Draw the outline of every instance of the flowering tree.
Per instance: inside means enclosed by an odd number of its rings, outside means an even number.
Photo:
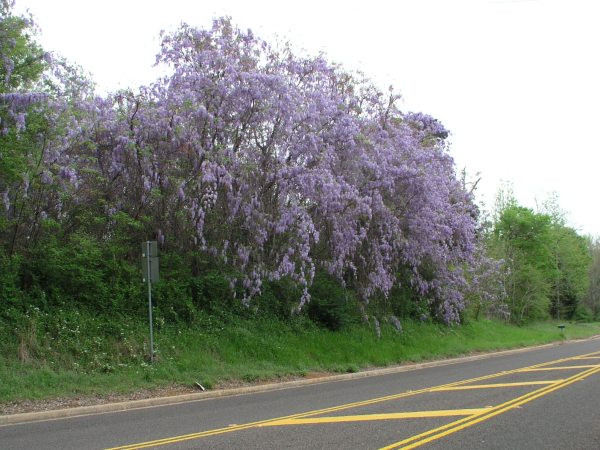
[[[303,303],[316,266],[321,265],[343,282],[357,289],[365,301],[378,291],[387,294],[395,282],[400,266],[411,269],[410,283],[422,294],[430,297],[438,313],[448,321],[456,320],[462,307],[463,264],[468,264],[473,248],[476,211],[469,196],[455,178],[453,163],[443,142],[448,132],[435,120],[423,114],[403,114],[396,106],[397,96],[382,94],[365,80],[325,61],[323,57],[296,57],[288,46],[274,48],[250,33],[234,28],[228,19],[220,19],[207,31],[185,26],[164,38],[158,62],[172,66],[173,74],[133,95],[122,93],[115,97],[116,108],[105,109],[104,136],[95,136],[96,144],[108,151],[99,156],[104,177],[121,186],[113,207],[131,211],[142,207],[152,216],[160,242],[182,248],[192,245],[238,270],[246,295],[246,301],[259,292],[262,281],[289,277],[304,287]]]
[[[80,145],[88,139],[83,136],[81,125],[86,119],[85,111],[93,107],[91,100],[93,87],[78,67],[69,64],[63,59],[44,52],[34,39],[35,25],[31,18],[12,15],[11,2],[3,1],[0,8],[0,47],[2,54],[0,73],[0,190],[3,208],[0,208],[0,232],[9,254],[33,244],[37,238],[42,222],[49,218],[67,222],[72,216],[67,207],[70,202],[79,203],[83,198],[76,192],[83,187],[77,174],[84,168]]]
[[[29,211],[30,198],[34,193],[31,182],[40,166],[40,149],[35,137],[41,125],[38,121],[31,120],[29,125],[26,129],[26,117],[45,97],[42,93],[30,91],[44,69],[44,53],[32,40],[27,31],[33,27],[29,19],[22,17],[16,17],[11,14],[11,4],[3,0],[0,4],[0,189],[3,213],[0,217],[0,232],[6,233],[5,241],[10,242],[11,250],[20,232],[19,228],[24,221],[24,212]]]
[[[387,295],[395,283],[404,283],[429,300],[433,313],[447,322],[457,321],[464,306],[465,270],[473,264],[477,212],[470,195],[457,180],[445,140],[448,133],[437,120],[421,113],[404,113],[397,107],[398,95],[381,92],[359,74],[349,73],[319,57],[296,56],[289,45],[271,46],[251,33],[234,28],[229,19],[218,19],[208,31],[185,26],[164,37],[157,61],[172,68],[171,74],[136,92],[125,91],[95,99],[89,83],[55,58],[43,79],[47,100],[41,115],[46,130],[37,169],[28,173],[46,187],[35,211],[71,228],[79,227],[82,210],[101,220],[96,232],[104,239],[112,239],[121,216],[141,223],[140,234],[152,233],[165,249],[182,252],[192,248],[231,271],[231,285],[240,287],[246,303],[259,293],[265,280],[292,279],[303,291],[298,307],[309,299],[308,293],[316,268],[323,268],[367,302],[377,294]],[[3,192],[14,192],[14,187],[2,186]],[[21,127],[13,114],[13,129]]]

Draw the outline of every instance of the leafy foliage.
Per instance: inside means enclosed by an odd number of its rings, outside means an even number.
[[[588,238],[588,246],[591,257],[591,261],[588,272],[589,280],[588,290],[584,299],[584,306],[589,312],[589,316],[596,319],[600,317],[600,242],[596,239]]]
[[[477,211],[464,179],[457,179],[445,139],[449,133],[434,117],[399,110],[395,92],[382,93],[361,74],[351,73],[319,56],[297,55],[288,44],[272,46],[248,31],[239,30],[227,18],[215,20],[210,30],[185,26],[163,37],[158,62],[171,68],[171,74],[146,87],[98,98],[81,69],[42,51],[33,38],[31,19],[11,15],[10,4],[3,2],[0,44],[4,54],[0,95],[0,173],[4,209],[0,209],[0,241],[4,266],[10,268],[3,296],[25,299],[46,308],[73,302],[93,310],[132,311],[129,300],[139,294],[136,248],[141,240],[158,239],[167,276],[156,288],[158,309],[169,320],[193,323],[201,310],[218,314],[242,304],[283,317],[302,308],[312,295],[314,302],[308,313],[316,321],[334,330],[353,320],[347,298],[378,303],[380,311],[423,319],[431,317],[450,323],[459,321],[469,301],[474,317],[504,315],[504,299],[517,322],[548,316],[573,318],[585,293],[589,260],[583,239],[565,225],[555,198],[548,202],[549,215],[534,213],[505,196],[492,230],[486,234],[487,250],[477,240]]]
[[[489,250],[496,258],[504,260],[506,269],[504,285],[512,320],[520,323],[528,320],[545,318],[551,315],[558,319],[572,319],[587,290],[588,279],[587,275],[590,259],[585,239],[563,223],[559,216],[534,212],[530,209],[519,206],[515,202],[510,202],[499,213],[497,221],[489,238]]]
[[[360,321],[359,305],[348,290],[342,288],[336,280],[324,273],[318,272],[310,289],[311,299],[307,309],[308,317],[316,323],[333,331],[338,331],[347,327]]]
[[[185,26],[164,37],[157,61],[172,68],[172,74],[136,92],[124,91],[103,98],[93,97],[91,85],[78,70],[58,58],[47,59],[48,71],[31,75],[33,86],[40,86],[39,105],[11,124],[0,145],[15,157],[7,158],[3,189],[6,208],[0,214],[2,244],[9,255],[53,240],[79,246],[86,250],[88,241],[136,249],[136,242],[157,238],[164,253],[180,253],[185,260],[203,259],[225,275],[229,293],[239,293],[243,304],[250,305],[270,283],[291,282],[298,290],[297,309],[308,301],[315,271],[323,269],[345,288],[354,290],[363,302],[387,296],[399,281],[426,300],[432,315],[449,323],[459,320],[466,292],[465,268],[473,264],[477,210],[469,193],[457,179],[445,141],[448,133],[438,121],[422,113],[404,113],[397,108],[398,95],[382,93],[360,74],[349,73],[319,57],[297,56],[288,45],[273,47],[253,34],[236,29],[229,19],[218,19],[208,31]],[[63,279],[76,291],[99,280],[79,267],[80,260],[72,254],[74,267],[52,275],[81,277],[81,281]],[[191,314],[188,305],[200,302],[182,292],[204,292],[188,284],[159,288],[185,299],[175,316]],[[33,59],[39,52],[35,42],[20,29],[24,49]],[[189,275],[199,277],[207,265],[195,266]],[[125,250],[119,255],[132,263],[136,256]],[[3,88],[15,91],[16,77]],[[106,292],[98,291],[92,297],[105,298]],[[211,287],[222,293],[221,285]]]

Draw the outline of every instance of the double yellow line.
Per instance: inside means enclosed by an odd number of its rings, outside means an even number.
[[[600,367],[595,367],[574,375],[566,379],[529,393],[481,412],[429,431],[411,437],[382,448],[381,450],[386,450],[401,449],[406,450],[416,448],[430,442],[444,437],[484,421],[539,398],[557,390],[561,389],[573,383],[584,379],[596,373],[600,372]]]
[[[300,419],[384,402],[431,392],[435,392],[476,382],[500,377],[529,370],[541,368],[579,358],[589,358],[599,355],[599,351],[587,354],[561,359],[520,368],[432,387],[356,402],[291,415],[204,431],[116,447],[106,450],[130,450],[161,446],[259,427],[266,427],[280,425],[284,420],[294,425],[294,419]],[[596,366],[566,379],[561,380],[537,390],[497,406],[483,409],[479,412],[446,425],[406,439],[385,447],[385,449],[414,448],[483,421],[547,394],[600,371],[600,366]]]

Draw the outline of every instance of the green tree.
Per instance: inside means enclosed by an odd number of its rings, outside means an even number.
[[[551,308],[551,315],[557,319],[572,319],[579,305],[585,297],[589,282],[588,272],[591,261],[586,239],[578,235],[575,230],[555,221],[551,227],[550,236],[552,241],[551,248],[554,260],[554,277],[552,281]]]
[[[496,258],[503,259],[508,269],[505,284],[507,295],[507,301],[510,311],[512,320],[520,323],[532,319],[542,319],[547,317],[549,312],[549,298],[554,271],[551,247],[551,218],[547,215],[534,213],[531,209],[509,204],[505,209],[500,212],[490,240],[491,252]]]
[[[552,220],[552,226],[550,231],[552,243],[551,248],[554,258],[554,278],[552,282],[551,307],[551,316],[557,319],[573,319],[578,307],[583,301],[587,291],[589,282],[588,270],[591,263],[591,256],[588,241],[567,225],[567,213],[561,208],[558,194],[552,191],[542,204],[542,212],[550,216]]]
[[[45,68],[44,51],[33,39],[34,27],[32,20],[28,18],[13,15],[11,4],[8,0],[0,0],[0,53],[2,57],[0,64],[0,93],[28,90],[38,80]]]
[[[589,237],[588,240],[588,247],[591,260],[588,271],[589,283],[587,292],[583,302],[583,304],[591,313],[592,318],[596,319],[600,318],[600,240]]]
[[[497,197],[494,222],[487,234],[487,244],[489,255],[506,263],[505,286],[512,320],[518,323],[533,319],[541,319],[551,316],[557,319],[572,319],[585,298],[588,288],[591,259],[587,240],[566,224],[566,213],[560,208],[557,195],[553,194],[543,204],[541,213],[518,205],[509,186],[505,186]]]
[[[0,53],[2,57],[0,63],[0,195],[4,206],[0,210],[0,239],[11,254],[21,227],[28,219],[25,214],[26,204],[32,205],[38,202],[38,191],[32,184],[33,179],[41,170],[44,131],[47,127],[45,118],[33,109],[45,95],[32,90],[39,81],[46,66],[45,53],[33,38],[34,24],[29,18],[12,15],[12,2],[0,0]]]
[[[73,218],[70,196],[73,186],[74,172],[71,166],[73,161],[83,153],[81,149],[87,142],[78,140],[85,114],[82,100],[90,97],[93,92],[93,85],[79,68],[58,57],[50,57],[35,41],[35,25],[30,18],[12,15],[10,2],[0,0],[0,48],[2,55],[0,62],[0,201],[0,246],[10,255],[32,248],[48,227],[44,228],[44,221],[64,222]],[[51,227],[56,234],[61,227]]]

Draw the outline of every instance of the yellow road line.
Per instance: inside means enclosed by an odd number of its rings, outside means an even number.
[[[106,450],[130,450],[161,446],[194,439],[237,431],[260,426],[268,423],[286,419],[307,417],[322,414],[339,411],[362,406],[366,406],[374,404],[430,392],[432,388],[426,388],[418,390],[405,392],[363,401],[356,402],[297,414],[239,425],[183,435],[121,446],[108,449]],[[459,381],[435,387],[450,386],[469,383],[506,375],[514,372],[516,370],[511,370],[490,375]]]
[[[562,382],[542,388],[509,401],[494,407],[480,414],[468,417],[462,419],[432,430],[411,437],[385,447],[379,450],[391,450],[398,449],[407,450],[416,448],[433,441],[449,435],[501,414],[529,402],[581,380],[596,373],[600,372],[600,367],[590,369],[566,379]]]
[[[524,371],[520,368],[474,378],[452,382],[447,384],[411,391],[407,391],[402,393],[361,401],[341,405],[302,413],[243,424],[176,436],[166,438],[114,447],[106,450],[129,450],[155,447],[172,444],[184,441],[191,440],[233,432],[266,425],[273,422],[290,419],[302,418],[344,410],[357,407],[370,405],[435,391],[437,389],[447,387],[458,386],[475,382],[496,378]],[[530,366],[524,369],[539,368],[572,360],[573,356]],[[595,352],[578,356],[588,356],[600,354],[600,352]]]
[[[470,416],[488,411],[491,407],[485,408],[460,409],[450,410],[443,410],[421,411],[393,413],[359,415],[319,417],[286,419],[259,425],[259,427],[277,426],[321,424],[332,423],[359,422],[370,421],[393,420],[403,419],[426,418],[461,416]]]
[[[599,365],[578,365],[576,366],[565,366],[549,367],[529,368],[525,368],[518,371],[519,372],[532,372],[545,371],[564,370],[587,369],[592,368],[596,368],[600,367]]]
[[[586,377],[600,371],[600,369],[595,369],[586,374],[579,374],[572,379],[567,381],[559,386],[551,386],[550,388],[542,389],[531,394],[525,395],[497,407],[492,411],[481,416],[475,416],[465,419],[467,423],[463,423],[453,429],[445,431],[439,435],[430,437],[420,442],[417,442],[402,448],[406,450],[415,448],[432,441],[456,432],[484,421],[527,403],[555,391],[563,388],[577,381],[580,381]]]
[[[505,383],[483,384],[479,385],[455,386],[435,388],[430,391],[432,392],[440,392],[462,390],[486,389],[493,388],[518,387],[553,384],[564,381],[563,379],[556,379],[558,380],[538,381],[521,382]]]

